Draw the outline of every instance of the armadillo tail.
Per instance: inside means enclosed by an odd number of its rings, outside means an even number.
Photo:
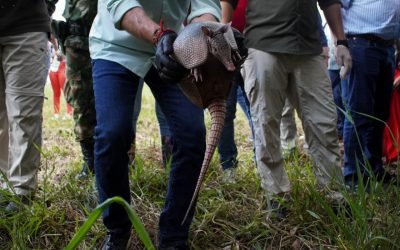
[[[211,130],[208,136],[207,141],[206,150],[201,169],[198,181],[190,203],[183,220],[181,224],[182,226],[187,218],[189,213],[195,202],[197,198],[203,181],[204,181],[205,175],[212,159],[212,157],[218,144],[223,129],[226,113],[226,100],[219,99],[211,103],[208,107],[210,113],[211,119]]]

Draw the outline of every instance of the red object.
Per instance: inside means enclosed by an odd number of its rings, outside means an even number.
[[[399,160],[400,150],[400,89],[398,88],[393,90],[390,109],[390,115],[388,120],[387,125],[384,130],[384,141],[383,154],[386,158],[386,163],[388,164],[393,163]],[[395,79],[400,78],[400,70],[397,69],[395,73]]]
[[[232,27],[236,28],[238,30],[243,33],[246,23],[246,21],[245,14],[247,5],[247,0],[239,0],[235,10],[233,14],[232,21]]]
[[[62,62],[61,60],[59,67],[57,71],[50,71],[49,76],[53,92],[53,101],[54,113],[59,115],[60,111],[60,102],[61,92],[63,91],[65,82],[65,60],[63,60]],[[71,106],[67,104],[67,114],[72,114],[72,108]]]
[[[154,31],[152,41],[154,46],[156,46],[162,36],[166,33],[174,33],[176,32],[171,29],[165,28],[164,25],[164,21],[162,20],[160,20],[160,28],[159,28]]]

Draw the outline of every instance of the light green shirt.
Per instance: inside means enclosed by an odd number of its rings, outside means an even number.
[[[98,13],[94,21],[90,32],[89,39],[90,51],[92,59],[103,59],[115,62],[125,67],[134,73],[143,78],[151,67],[153,62],[155,51],[153,45],[132,35],[125,31],[121,30],[121,22],[122,18],[127,11],[135,7],[142,7],[150,18],[157,23],[164,20],[164,26],[178,32],[183,28],[182,24],[187,15],[191,3],[191,12],[188,18],[189,23],[195,17],[208,13],[214,15],[219,21],[221,12],[219,0],[144,0],[140,1],[128,0],[99,0],[98,9]]]

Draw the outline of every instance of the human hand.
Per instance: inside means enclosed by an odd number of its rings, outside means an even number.
[[[322,54],[322,55],[324,59],[325,66],[328,67],[329,65],[329,47],[325,46],[321,48],[323,49]]]
[[[185,68],[178,62],[173,58],[173,43],[177,36],[176,32],[169,30],[165,30],[162,27],[159,34],[156,37],[154,42],[155,42],[156,47],[155,62],[160,78],[164,81],[168,83],[178,83],[189,71]]]
[[[339,45],[335,47],[335,58],[337,65],[341,66],[340,73],[340,77],[342,80],[346,79],[347,75],[350,73],[352,66],[352,59],[349,51],[347,47],[343,45]]]
[[[235,58],[237,57],[235,53],[233,53],[233,59],[236,66],[240,66],[244,62],[248,55],[248,49],[245,45],[244,42],[245,38],[243,34],[235,28],[232,27],[233,33],[236,43],[238,47],[238,52],[240,56],[240,58]]]

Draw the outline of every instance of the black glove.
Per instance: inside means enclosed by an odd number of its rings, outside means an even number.
[[[236,66],[240,65],[244,62],[248,55],[248,50],[244,43],[245,38],[243,34],[235,28],[232,27],[233,34],[238,47],[238,51],[241,58],[242,59],[236,62],[235,61]]]
[[[156,44],[156,48],[155,63],[160,77],[164,82],[171,83],[178,83],[189,71],[185,68],[178,62],[173,58],[173,43],[178,35],[173,31],[169,30],[163,32],[159,38]]]

